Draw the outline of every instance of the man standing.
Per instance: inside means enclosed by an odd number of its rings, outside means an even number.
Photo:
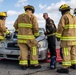
[[[49,18],[47,13],[45,13],[44,12],[43,17],[46,21],[46,25],[45,29],[46,27],[46,32],[44,33],[47,37],[48,42],[48,46],[51,56],[50,61],[51,59],[50,65],[50,69],[55,69],[56,67],[56,40],[55,42],[56,38],[55,37],[56,27],[53,20]]]
[[[33,69],[38,69],[42,67],[40,66],[38,60],[38,56],[37,45],[38,43],[35,38],[37,38],[39,35],[39,30],[38,23],[36,18],[33,14],[35,10],[33,6],[29,5],[25,6],[24,5],[24,9],[26,12],[18,16],[18,17],[14,24],[15,30],[19,31],[18,32],[18,38],[17,36],[18,40],[18,44],[20,49],[20,57],[19,66],[20,64],[22,69],[27,69],[28,67],[28,54],[30,50],[30,68]]]
[[[7,13],[6,12],[0,12],[0,41],[4,40],[5,38],[4,38],[4,34],[5,34],[7,35],[11,33],[7,30],[7,27],[5,26],[5,21],[6,21]],[[1,44],[0,44],[0,47],[1,47]],[[1,42],[0,43],[1,43]]]
[[[59,38],[61,41],[61,43],[60,47],[61,45],[63,55],[62,68],[57,70],[58,73],[69,73],[69,71],[68,67],[72,66],[71,67],[72,69],[76,69],[76,17],[72,15],[71,16],[70,9],[71,9],[70,6],[66,5],[68,4],[64,4],[60,6],[59,11],[61,12],[62,16],[58,25],[57,36],[56,34],[57,38]]]

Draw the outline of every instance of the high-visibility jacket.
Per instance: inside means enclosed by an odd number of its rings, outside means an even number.
[[[70,14],[70,12],[67,12],[63,15],[62,16],[58,25],[58,29],[56,35],[56,37],[60,38],[61,42],[61,47],[66,47],[72,45],[76,45],[76,17]]]
[[[6,20],[0,20],[0,40],[4,40],[4,32],[6,32],[7,28],[6,30],[5,21]]]
[[[27,13],[24,13],[18,16],[18,17],[14,24],[15,29],[18,30],[18,42],[21,43],[26,43],[26,39],[27,40],[31,39],[29,40],[34,39],[35,39],[35,37],[39,36],[39,30],[38,23],[36,17],[32,14],[30,14],[26,12]]]

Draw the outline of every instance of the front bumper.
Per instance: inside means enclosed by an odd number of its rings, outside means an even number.
[[[11,49],[13,50],[7,49],[2,49],[4,48],[0,49],[0,59],[5,59],[18,60],[18,55],[19,57],[20,51],[18,50]],[[38,60],[42,60],[47,59],[47,49],[41,48],[43,49],[39,49],[38,55],[39,53],[38,57]]]

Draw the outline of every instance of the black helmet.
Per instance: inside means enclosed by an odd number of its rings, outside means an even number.
[[[36,12],[35,11],[34,7],[30,5],[26,5],[28,6],[24,6],[24,10],[26,11],[27,9],[32,10],[32,13]]]

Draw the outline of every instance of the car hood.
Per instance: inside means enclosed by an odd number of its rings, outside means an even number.
[[[40,36],[35,39],[38,41],[38,42],[44,40],[45,38],[45,36]]]

